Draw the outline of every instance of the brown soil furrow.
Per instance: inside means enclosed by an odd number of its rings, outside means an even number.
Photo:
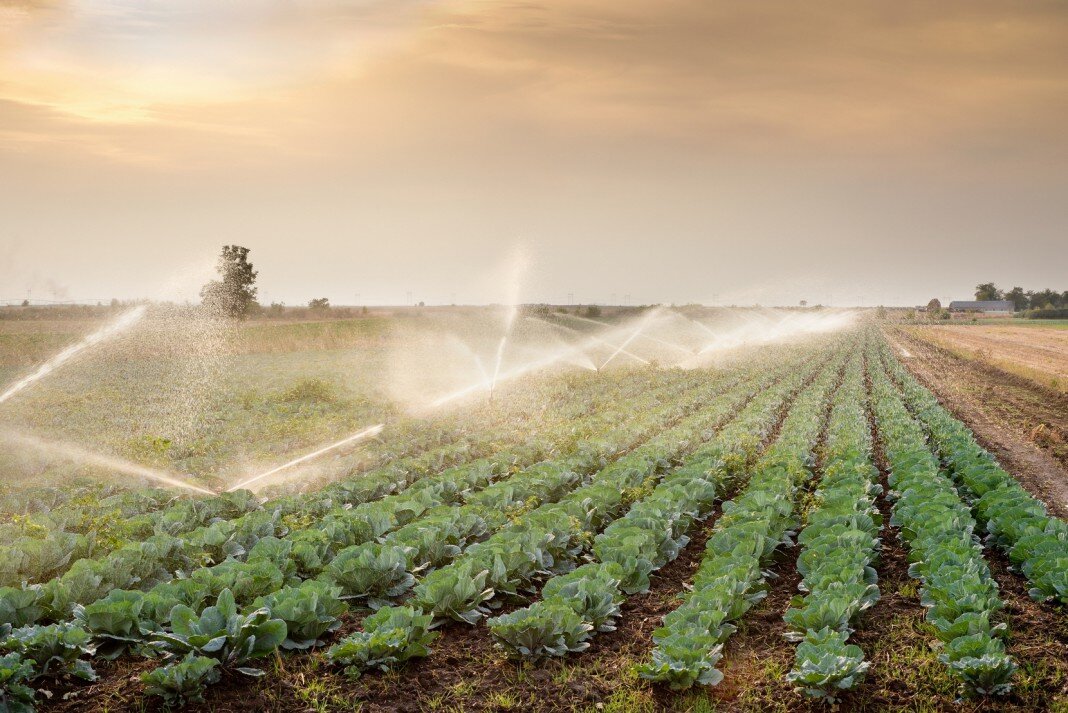
[[[889,524],[892,511],[888,497],[887,463],[873,423],[874,454],[884,492],[876,502],[884,520],[879,567],[881,598],[860,620],[852,640],[864,650],[872,665],[863,684],[842,699],[845,710],[1020,711],[1050,710],[1068,702],[1068,622],[1064,608],[1036,603],[1029,599],[1022,579],[1008,571],[1003,556],[987,549],[986,555],[1006,606],[1000,615],[1012,629],[1007,648],[1020,667],[1015,678],[1013,691],[1006,697],[994,699],[959,699],[959,684],[937,658],[941,646],[924,619],[925,611],[919,601],[918,582],[908,576],[908,550],[897,529]]]
[[[1007,374],[989,366],[962,359],[942,349],[899,331],[891,339],[910,353],[901,360],[921,383],[933,392],[942,404],[968,425],[980,443],[1032,494],[1046,503],[1051,512],[1061,517],[1068,517],[1068,398],[1043,389],[1024,379]]]

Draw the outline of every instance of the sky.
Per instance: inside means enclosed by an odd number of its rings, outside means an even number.
[[[300,304],[321,295],[337,304],[472,303],[520,301],[745,304],[914,304],[969,297],[975,283],[1068,290],[1068,4],[1038,0],[736,2],[716,0],[0,0],[0,299],[193,299],[222,243],[246,245],[260,274],[261,301]],[[517,253],[527,268],[512,278]]]

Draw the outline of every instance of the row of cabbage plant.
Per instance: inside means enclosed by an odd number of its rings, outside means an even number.
[[[38,632],[60,632],[83,639],[88,635],[93,649],[80,652],[113,657],[129,651],[152,654],[160,642],[188,628],[189,620],[221,606],[224,600],[232,600],[235,606],[250,604],[253,611],[239,616],[250,617],[261,609],[284,626],[280,644],[285,648],[306,648],[322,642],[322,637],[337,626],[338,617],[345,609],[346,589],[337,582],[339,572],[345,571],[345,558],[328,555],[320,560],[325,566],[322,581],[299,581],[308,571],[299,571],[293,539],[264,535],[251,548],[246,562],[231,557],[215,566],[193,570],[190,577],[159,584],[148,592],[116,590],[97,602],[74,608],[74,622],[44,627],[26,626],[11,632],[10,641]],[[618,422],[625,406],[589,419],[605,431],[619,435],[608,439],[603,453],[593,453],[596,448],[575,457],[587,459],[591,468],[603,464],[604,458],[655,432],[687,410],[692,410],[722,384],[712,379],[699,394],[685,393],[657,409],[653,408],[666,393],[654,391],[625,405],[639,404],[648,409],[643,416],[621,427]],[[485,486],[485,479],[499,474],[512,476],[490,488],[521,478],[526,473],[512,474],[515,469],[497,470],[483,462],[468,468],[457,468],[424,482],[435,483],[435,495],[461,498],[471,495],[471,486]],[[153,686],[177,685],[180,680],[199,687],[217,677],[217,670],[201,661],[215,652],[191,648],[186,653],[190,660],[173,661],[152,675]],[[547,487],[550,494],[566,491],[580,477],[566,468],[547,469],[535,468],[529,474],[531,481],[545,482],[549,474],[561,482]],[[530,490],[515,483],[498,489],[497,507],[523,496],[534,497]],[[424,501],[409,504],[405,519],[417,517],[435,504],[427,486]],[[365,511],[352,522],[363,522],[374,531],[376,520]],[[363,576],[359,563],[349,562],[352,576]],[[32,604],[18,609],[21,618],[32,608]],[[224,657],[221,666],[237,665]],[[508,456],[501,456],[507,463],[515,460]],[[292,534],[296,539],[306,530]],[[574,423],[565,430],[574,431]]]
[[[1023,573],[1030,583],[1030,596],[1038,601],[1055,600],[1068,605],[1068,522],[1049,515],[1044,504],[1028,493],[1016,479],[998,465],[994,457],[977,443],[971,431],[938,403],[934,395],[917,382],[891,354],[887,345],[882,354],[895,381],[903,392],[907,405],[928,430],[931,444],[956,482],[969,495],[973,514],[985,526],[989,543],[1007,553],[1014,568]]]
[[[1015,665],[1005,650],[1006,624],[995,622],[997,612],[1003,607],[997,584],[991,576],[981,545],[975,533],[976,524],[951,481],[940,470],[939,463],[929,449],[922,427],[909,413],[881,364],[876,346],[869,353],[869,375],[872,388],[872,405],[880,441],[890,467],[888,496],[894,505],[891,524],[900,528],[900,534],[909,547],[909,576],[920,580],[921,603],[927,608],[926,619],[944,646],[939,658],[971,693],[991,695],[1009,692]]]
[[[472,547],[450,565],[430,573],[416,588],[410,606],[384,608],[364,622],[364,630],[345,639],[328,652],[332,661],[346,665],[351,674],[373,668],[385,669],[416,655],[425,655],[432,621],[448,619],[475,624],[505,597],[514,597],[543,575],[570,572],[593,543],[594,534],[621,514],[630,503],[648,494],[668,467],[707,438],[708,432],[776,377],[768,372],[747,384],[714,399],[702,413],[665,432],[597,474],[589,483],[559,502],[543,506],[526,513],[482,543]],[[587,628],[573,614],[559,624],[585,633]]]
[[[399,559],[393,555],[390,535],[373,544],[385,546],[371,554],[371,549],[362,550],[366,557],[348,557],[340,553],[330,562],[318,581],[305,581],[300,587],[288,587],[275,594],[258,599],[252,607],[262,607],[285,623],[288,631],[283,648],[305,648],[315,644],[336,625],[336,614],[327,609],[332,606],[344,608],[344,598],[359,598],[351,592],[381,595],[381,601],[367,601],[374,606],[401,594],[411,583],[410,562],[418,548],[407,549]],[[448,511],[462,514],[465,521],[475,516],[507,522],[541,498],[558,497],[577,474],[560,462],[547,462],[471,495],[473,501],[459,507],[439,506],[425,518],[418,518],[394,533],[399,541],[415,532],[431,533],[447,539],[447,533],[435,532],[434,526],[440,516],[457,525]],[[353,658],[363,661],[358,653],[344,654],[346,648],[355,648],[371,654],[372,665],[382,665],[429,652],[428,645],[438,633],[431,630],[432,616],[410,607],[389,606],[368,617],[363,625],[376,631],[364,648],[348,639],[332,649],[336,660],[352,663]],[[633,444],[633,429],[663,428],[665,417],[670,421],[693,409],[692,398],[705,399],[727,384],[729,380],[711,380],[700,394],[688,394],[677,403],[645,412],[643,417],[621,427],[616,414],[607,414],[609,421],[616,423],[617,453]],[[213,681],[217,672],[201,658],[173,662],[150,674],[154,691],[165,696],[177,696],[173,689],[180,685],[190,685],[192,694],[183,697],[194,701],[200,687]],[[425,536],[419,540],[446,560],[463,548],[455,543],[440,549]],[[306,599],[316,595],[313,604],[301,606],[292,602],[298,592]],[[521,482],[525,477],[530,481],[529,485],[545,491],[536,493]],[[314,606],[318,607],[317,616],[308,616]],[[364,665],[352,665],[353,671],[363,670]],[[506,503],[519,506],[519,510],[511,509]],[[369,581],[376,582],[367,592]],[[658,419],[659,425],[649,426]]]
[[[595,633],[614,630],[624,596],[649,591],[650,574],[675,559],[689,540],[688,531],[711,514],[714,502],[723,489],[746,471],[778,421],[782,408],[798,391],[815,368],[811,365],[793,371],[772,387],[764,389],[710,440],[700,447],[658,484],[649,496],[633,504],[623,517],[611,523],[594,541],[594,560],[568,573],[552,577],[543,585],[541,600],[525,608],[487,621],[497,646],[513,656],[537,658],[584,650]]]
[[[205,531],[215,524],[261,508],[257,498],[227,494],[207,498],[179,496],[155,488],[121,492],[101,500],[86,495],[52,510],[16,517],[0,527],[0,586],[17,586],[22,582],[46,582],[65,573],[74,562],[83,559],[101,560],[114,550],[155,535],[181,536],[194,540],[202,536],[211,541],[218,533]],[[266,511],[279,511],[296,526],[323,515],[333,507],[363,502],[401,487],[424,475],[530,441],[514,424],[498,429],[467,429],[474,436],[457,443],[455,437],[442,444],[444,437],[455,436],[454,429],[430,428],[420,432],[405,421],[391,426],[388,437],[403,444],[387,448],[395,455],[392,462],[314,492],[296,497],[277,498],[267,504]],[[585,389],[573,395],[552,423],[584,415],[600,393],[588,383]],[[608,392],[618,391],[614,386],[635,388],[634,380],[608,384]]]
[[[795,666],[786,678],[801,685],[807,694],[834,704],[840,691],[851,689],[861,681],[869,666],[860,647],[847,643],[855,618],[879,599],[878,577],[873,566],[880,543],[881,517],[874,503],[882,487],[876,482],[879,474],[872,461],[872,438],[867,416],[862,350],[856,350],[848,360],[842,385],[834,395],[822,452],[822,476],[798,539],[802,548],[796,565],[803,578],[798,587],[805,594],[795,597],[784,617],[789,629],[787,639],[800,642],[795,653]]]
[[[763,566],[778,547],[788,540],[795,525],[794,511],[798,490],[811,476],[815,449],[822,428],[826,407],[844,361],[842,351],[798,397],[784,421],[777,439],[755,465],[751,479],[740,497],[724,503],[695,578],[692,590],[682,595],[683,603],[665,617],[663,626],[654,632],[652,658],[638,668],[643,678],[667,683],[676,690],[698,684],[715,685],[724,677],[716,666],[722,655],[722,646],[735,627],[731,624],[767,594]]]
[[[373,539],[391,524],[414,517],[446,495],[470,489],[472,477],[483,479],[481,485],[542,458],[559,443],[572,443],[575,434],[592,436],[613,427],[612,420],[599,414],[576,423],[564,421],[555,425],[552,433],[535,435],[524,448],[450,469],[438,476],[426,476],[423,469],[405,468],[365,476],[361,495],[369,500],[353,508],[350,503],[339,504],[317,522],[284,538],[293,544],[278,543],[289,531],[278,511],[262,508],[251,493],[242,491],[200,501],[186,501],[206,513],[214,513],[211,522],[182,535],[159,532],[98,559],[85,558],[75,562],[67,573],[40,586],[0,589],[0,623],[4,623],[4,600],[28,603],[46,619],[60,621],[69,617],[74,606],[91,604],[117,590],[137,588],[163,593],[158,611],[164,612],[177,603],[191,603],[188,592],[198,591],[209,597],[227,587],[239,594],[247,589],[251,598],[283,584],[283,575],[270,560],[286,560],[285,548],[295,549],[286,567],[294,565],[307,576],[316,576],[326,560],[343,548]],[[410,480],[386,481],[385,476],[412,473]],[[647,396],[650,406],[666,394],[655,391]],[[214,587],[197,587],[192,579],[215,583]],[[175,600],[173,589],[185,593]]]

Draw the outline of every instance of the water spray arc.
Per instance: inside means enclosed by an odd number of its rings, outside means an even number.
[[[490,381],[489,394],[490,401],[492,400],[496,386],[499,377],[504,354],[508,339],[511,334],[518,311],[517,306],[513,305],[509,307],[508,314],[506,318],[504,331],[497,349],[493,375]]]
[[[653,311],[648,313],[640,322],[634,331],[608,358],[597,370],[603,369],[630,344],[633,340],[637,338],[647,326],[657,312]]]
[[[294,459],[286,463],[252,477],[228,488],[226,492],[232,492],[297,465],[310,461],[326,453],[340,448],[346,445],[355,443],[374,436],[381,432],[386,425],[381,423],[362,430],[341,440]]]
[[[585,337],[586,339],[614,350],[621,346],[611,342],[597,335],[587,335],[575,329],[554,323],[544,319],[536,317],[527,317],[529,320],[538,322],[568,333]],[[623,348],[620,353],[646,365],[650,364],[649,360]],[[611,326],[603,323],[594,322],[606,326]]]
[[[85,350],[99,343],[124,331],[140,321],[146,313],[146,307],[141,305],[126,312],[107,325],[60,352],[47,361],[31,374],[16,382],[0,395],[0,403],[6,401],[16,394],[48,375],[60,366]]]
[[[11,431],[0,431],[0,439],[25,448],[36,451],[44,455],[102,468],[126,475],[144,478],[166,486],[181,488],[207,495],[216,495],[213,491],[190,483],[173,474],[157,469],[148,467],[114,456],[105,455],[88,450],[75,444],[43,439],[27,434]]]
[[[543,358],[526,363],[510,370],[499,374],[495,382],[488,380],[480,381],[440,397],[429,404],[429,408],[434,409],[477,392],[487,391],[491,388],[502,383],[582,354],[590,346],[589,345],[569,346]],[[597,367],[587,364],[577,364],[580,366],[591,371],[596,371]]]
[[[640,333],[638,337],[689,355],[693,353],[692,350],[676,343],[648,334]],[[611,329],[612,325],[606,322],[576,315],[565,315],[568,319],[577,320],[598,325]],[[630,356],[636,356],[631,353],[627,352],[622,352]],[[649,364],[648,360],[641,359],[644,363]]]

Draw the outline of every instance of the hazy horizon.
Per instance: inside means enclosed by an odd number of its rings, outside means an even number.
[[[200,0],[0,0],[0,300],[193,299],[222,244],[244,244],[260,274],[260,301],[299,304],[324,295],[337,304],[504,303],[514,291],[520,302],[901,305],[970,298],[977,282],[1064,291],[1068,245],[1068,6],[1055,2],[833,2],[740,4],[705,0],[528,2],[336,0],[223,4]],[[528,257],[518,293],[506,275],[517,248]]]

